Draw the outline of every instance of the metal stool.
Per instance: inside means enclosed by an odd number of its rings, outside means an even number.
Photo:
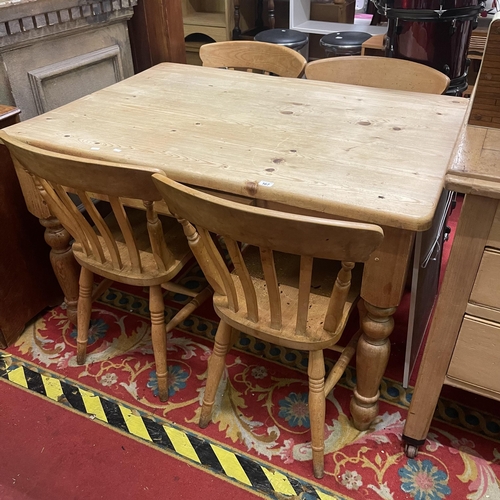
[[[271,43],[286,46],[302,54],[308,60],[308,38],[307,34],[295,30],[275,28],[277,29],[271,29],[259,32],[253,39],[256,41]]]
[[[361,54],[362,44],[372,36],[369,33],[353,31],[349,31],[347,32],[336,32],[326,35],[321,38],[319,43],[324,49],[327,57],[359,55]]]

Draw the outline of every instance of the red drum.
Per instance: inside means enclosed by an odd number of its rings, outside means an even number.
[[[460,95],[467,87],[467,73],[469,62],[467,58],[467,53],[472,30],[476,26],[478,16],[485,6],[477,0],[373,0],[379,13],[387,17],[388,21],[388,28],[386,44],[386,56],[410,60],[428,65],[448,75],[451,81],[447,94]]]

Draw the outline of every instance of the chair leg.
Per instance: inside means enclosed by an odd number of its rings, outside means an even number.
[[[149,305],[151,321],[151,335],[157,376],[159,397],[160,401],[165,402],[168,400],[167,360],[167,346],[164,311],[164,304],[162,290],[161,286],[150,286],[150,300]]]
[[[309,356],[308,368],[309,382],[309,413],[311,433],[311,438],[313,465],[314,476],[319,479],[323,477],[324,473],[324,432],[326,404],[325,395],[325,369],[323,351],[310,351]]]
[[[222,376],[225,365],[225,357],[231,346],[233,328],[221,320],[216,334],[213,351],[208,361],[208,369],[207,380],[199,424],[200,428],[206,428],[211,419],[211,415],[216,393]]]
[[[92,272],[84,267],[81,268],[79,283],[79,295],[77,307],[77,364],[82,365],[85,363],[88,337],[89,325],[92,307],[92,292],[94,276]]]

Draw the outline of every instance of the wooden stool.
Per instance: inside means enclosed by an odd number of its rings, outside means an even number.
[[[2,298],[0,310],[0,347],[4,348],[14,343],[22,332],[26,323],[46,307],[62,303],[63,295],[58,285],[49,260],[49,248],[44,241],[44,229],[27,210],[13,163],[5,146],[0,142],[0,212],[0,226],[2,230],[2,243],[0,247],[0,294]],[[20,110],[10,106],[0,105],[0,129],[18,123]],[[53,219],[50,226],[46,226],[45,238],[51,242],[57,237],[57,229],[62,229],[57,220]]]

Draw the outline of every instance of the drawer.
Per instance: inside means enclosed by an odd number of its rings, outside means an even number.
[[[483,305],[500,310],[500,251],[493,249],[486,249],[483,254],[480,265],[472,291],[470,297],[469,302]]]
[[[481,387],[500,393],[500,324],[486,321],[482,321],[470,316],[465,315],[448,371],[448,376]]]

